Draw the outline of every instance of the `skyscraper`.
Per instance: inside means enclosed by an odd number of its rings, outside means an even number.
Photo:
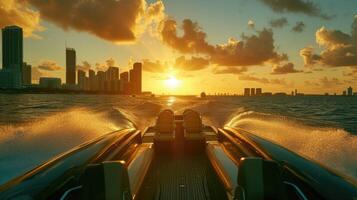
[[[2,72],[3,76],[8,76],[7,81],[2,84],[4,87],[13,88],[22,88],[22,76],[23,54],[23,32],[21,27],[15,26],[7,26],[2,29],[2,50],[3,64],[3,68]]]
[[[123,94],[129,94],[129,74],[128,72],[124,72],[120,74],[120,92]]]
[[[130,81],[132,89],[132,93],[135,94],[141,94],[142,90],[142,63],[136,62],[133,66],[133,70],[130,71]]]
[[[261,96],[262,94],[262,88],[256,88],[255,93],[256,96]]]
[[[89,90],[92,91],[96,91],[97,89],[97,85],[95,79],[96,81],[95,72],[95,71],[91,69],[89,69]]]
[[[24,62],[22,66],[22,84],[25,85],[31,85],[31,65],[30,65],[25,62]]]
[[[76,83],[76,53],[75,49],[71,48],[66,48],[66,83],[69,84],[75,85]]]
[[[81,90],[84,90],[85,88],[85,83],[86,73],[82,70],[78,70],[77,75],[78,85]]]
[[[250,88],[244,88],[244,96],[250,96]]]
[[[353,90],[351,86],[347,88],[347,94],[348,96],[352,96],[353,94]]]
[[[20,69],[22,67],[23,61],[23,32],[21,27],[15,26],[7,26],[2,29],[2,46],[3,52],[2,50],[3,60],[3,68],[5,69],[12,68],[16,68]]]
[[[251,88],[250,96],[251,94],[251,96],[255,96],[255,88]]]

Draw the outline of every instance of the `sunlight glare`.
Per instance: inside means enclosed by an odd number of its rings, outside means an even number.
[[[178,87],[180,85],[180,81],[176,79],[177,78],[173,76],[169,76],[169,78],[165,81],[166,87],[170,89],[174,89]]]

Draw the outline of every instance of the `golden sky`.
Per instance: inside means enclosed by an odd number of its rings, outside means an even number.
[[[133,62],[142,61],[144,70],[143,89],[159,94],[197,94],[203,91],[210,93],[242,93],[244,87],[261,87],[265,91],[289,93],[296,88],[303,93],[340,93],[349,86],[357,88],[357,34],[356,1],[318,0],[311,1],[303,0],[224,0],[220,1],[210,0],[169,0],[157,1],[135,0],[74,0],[70,1],[54,0],[49,1],[35,0],[1,0],[0,5],[0,27],[16,24],[24,28],[24,60],[33,66],[32,78],[35,83],[40,76],[56,76],[65,81],[65,44],[76,49],[78,68],[83,69],[105,70],[108,65],[114,65],[125,71]]]

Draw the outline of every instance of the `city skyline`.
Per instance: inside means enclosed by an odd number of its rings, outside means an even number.
[[[333,0],[326,1],[316,0],[311,5],[302,0],[297,1],[306,7],[294,8],[277,1],[277,5],[265,0],[248,1],[241,0],[237,1],[211,2],[161,1],[138,1],[143,7],[139,9],[133,5],[131,12],[141,13],[140,16],[133,16],[118,22],[104,21],[100,23],[89,16],[87,26],[48,15],[44,10],[45,6],[32,1],[27,4],[19,4],[4,11],[1,15],[8,16],[11,10],[17,10],[29,18],[20,20],[15,15],[0,23],[1,27],[17,24],[24,27],[24,61],[33,66],[32,75],[33,81],[38,82],[40,76],[60,77],[65,83],[66,77],[66,60],[62,51],[67,45],[75,49],[77,60],[76,67],[89,73],[89,69],[96,71],[109,68],[108,62],[126,71],[136,61],[143,62],[143,91],[151,91],[158,94],[197,94],[203,91],[210,93],[241,93],[247,84],[255,88],[264,88],[268,91],[289,93],[296,88],[304,94],[342,93],[347,87],[357,88],[357,64],[355,56],[357,49],[355,42],[356,34],[356,14],[353,9],[357,4],[353,1],[345,1],[343,5]],[[79,17],[86,17],[90,11],[80,12],[69,3],[68,7]],[[107,10],[112,12],[122,9],[124,2],[131,6],[131,2],[124,1]],[[58,12],[65,8],[54,2],[53,9]],[[99,11],[95,16],[106,18],[107,14]],[[183,11],[186,4],[191,4],[192,10]],[[218,9],[225,10],[224,14],[213,11]],[[120,28],[108,32],[113,25]],[[262,48],[253,48],[253,57],[250,48],[256,46]],[[205,16],[207,12],[211,13],[209,19]],[[30,19],[34,23],[23,22]],[[120,17],[119,13],[112,17]],[[83,6],[89,2],[82,2]],[[104,2],[102,7],[108,6]],[[244,45],[240,50],[239,45]],[[139,23],[132,19],[138,19]]]

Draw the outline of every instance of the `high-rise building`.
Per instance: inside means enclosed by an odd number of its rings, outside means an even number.
[[[89,83],[89,90],[92,91],[96,91],[97,89],[97,85],[96,80],[95,71],[91,69],[89,69],[89,81],[88,79]]]
[[[251,88],[250,94],[251,96],[255,96],[255,88]]]
[[[348,96],[352,96],[353,94],[353,90],[351,86],[347,89],[347,94]]]
[[[80,90],[84,90],[85,88],[85,83],[86,73],[82,70],[78,70],[77,75],[78,85]]]
[[[250,88],[244,88],[244,96],[250,96]]]
[[[262,88],[256,88],[255,93],[256,96],[261,96],[262,94]]]
[[[104,71],[98,71],[96,76],[97,78],[96,77],[97,81],[97,86],[99,91],[104,91],[105,89],[105,82],[106,78],[105,73]]]
[[[23,32],[21,27],[15,26],[7,26],[2,29],[2,49],[3,67],[3,71],[4,75],[12,76],[8,78],[9,83],[4,83],[7,87],[12,88],[22,88],[22,76],[23,54]]]
[[[131,69],[129,74],[130,78],[129,83],[129,93],[132,94],[141,94],[142,90],[142,64],[137,62],[138,63],[134,63],[133,68],[134,69]]]
[[[22,84],[25,85],[31,85],[31,65],[30,65],[25,62],[24,61],[22,68]]]
[[[45,77],[41,77],[39,81],[39,84],[41,88],[50,89],[60,89],[61,87],[61,79],[59,78]]]
[[[128,72],[124,72],[120,74],[120,92],[123,94],[129,94],[129,74]]]
[[[17,67],[17,68],[21,68],[23,63],[23,32],[21,27],[15,26],[7,26],[2,29],[2,49],[3,49],[2,53],[3,57],[3,67],[4,69]]]
[[[76,53],[75,49],[71,48],[66,48],[66,83],[69,84],[75,85],[76,83]]]

